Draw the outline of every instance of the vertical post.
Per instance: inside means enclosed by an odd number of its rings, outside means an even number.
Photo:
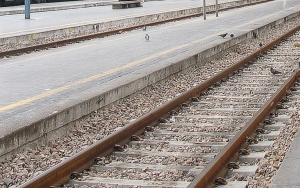
[[[25,0],[25,19],[30,19],[30,0]]]
[[[216,0],[216,17],[218,17],[218,0]]]
[[[203,0],[203,12],[204,20],[206,20],[206,4],[205,0]]]

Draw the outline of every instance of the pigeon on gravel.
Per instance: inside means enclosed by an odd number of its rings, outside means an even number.
[[[143,31],[146,31],[146,26],[143,26]]]
[[[258,45],[261,47],[264,45],[261,43]]]
[[[256,32],[253,32],[253,38],[255,38],[256,40],[257,36]]]
[[[218,177],[215,181],[216,184],[219,185],[226,185],[227,183],[227,182],[224,178],[220,177]]]
[[[233,32],[232,34],[231,32],[230,37],[233,38],[234,36]]]
[[[275,69],[271,67],[270,70],[272,74],[276,75],[277,74],[281,74],[281,72],[277,70],[275,70]]]
[[[147,33],[145,36],[146,41],[149,41],[149,35]]]
[[[228,33],[223,34],[219,35],[220,36],[223,38],[225,38],[226,37]]]

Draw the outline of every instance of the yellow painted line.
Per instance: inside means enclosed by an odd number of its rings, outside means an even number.
[[[115,73],[121,70],[132,67],[135,65],[145,62],[158,57],[175,51],[184,48],[201,42],[205,40],[210,38],[215,37],[219,34],[227,32],[228,30],[224,30],[224,31],[216,33],[213,34],[195,41],[178,46],[167,50],[147,57],[127,64],[117,68],[113,69],[110,70],[103,73],[91,76],[87,78],[82,79],[71,84],[60,87],[35,96],[6,106],[0,107],[0,112],[1,112],[15,108],[29,103],[38,100],[52,95],[56,93],[64,91],[72,87],[80,85],[94,80],[110,74]],[[232,28],[230,30],[233,30],[253,23],[266,18],[271,17],[276,14],[280,14],[282,12],[287,11],[285,10],[269,15],[260,18]],[[188,23],[195,22],[193,21],[189,22],[187,22],[180,24],[176,24],[176,26],[181,25]],[[84,46],[80,48],[87,47],[88,46]],[[90,46],[92,45],[87,45]]]
[[[13,108],[24,105],[29,103],[46,97],[51,95],[65,90],[71,87],[69,86],[71,85],[66,85],[61,87],[60,87],[52,90],[35,96],[24,100],[22,100],[18,102],[5,106],[0,108],[0,112],[7,110],[13,109]]]

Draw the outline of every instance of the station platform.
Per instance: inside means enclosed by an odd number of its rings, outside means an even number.
[[[101,6],[106,6],[112,4],[110,3],[117,0],[82,0],[80,1],[75,1],[59,2],[49,3],[31,4],[30,7],[30,12],[33,13],[39,12],[54,11],[72,9],[85,8]],[[0,7],[0,16],[6,15],[19,14],[24,14],[25,12],[25,7],[24,5],[21,5],[17,6],[12,6]]]
[[[208,14],[206,20],[201,17],[155,26],[149,26],[146,31],[138,29],[120,34],[69,45],[18,56],[0,59],[0,156],[40,137],[47,137],[47,134],[66,123],[71,122],[90,112],[146,87],[164,78],[176,73],[180,69],[206,60],[217,53],[244,40],[254,31],[258,33],[277,24],[294,15],[300,14],[300,0],[275,0],[259,4],[220,12],[218,18],[213,14]],[[143,7],[117,10],[113,10],[111,6],[91,6],[87,8],[74,8],[59,10],[62,4],[68,7],[69,2],[60,4],[56,11],[52,11],[54,5],[48,4],[41,4],[37,6],[43,7],[43,11],[32,12],[30,20],[25,20],[24,15],[13,10],[21,7],[1,7],[0,12],[6,11],[7,15],[0,16],[0,38],[18,37],[24,35],[58,30],[62,28],[79,26],[88,23],[98,23],[110,20],[122,20],[122,24],[126,24],[126,18],[131,18],[137,16],[150,16],[156,14],[182,10],[202,6],[202,1],[147,1],[143,3]],[[223,39],[217,35],[224,33],[234,33],[234,38],[227,37]],[[144,37],[147,32],[151,39],[147,42]],[[97,1],[109,5],[110,1]],[[45,11],[47,7],[51,7],[51,11]],[[207,2],[212,5],[215,0]],[[85,1],[92,3],[96,1]]]
[[[70,2],[34,4],[31,6],[31,11],[35,12],[30,14],[30,19],[25,19],[25,15],[24,12],[20,13],[19,12],[24,10],[24,6],[12,7],[0,7],[0,14],[5,15],[10,13],[15,15],[0,16],[1,27],[0,28],[0,39],[28,34],[39,33],[47,31],[58,31],[59,29],[70,28],[74,29],[76,26],[83,25],[99,24],[104,22],[124,20],[125,18],[139,17],[139,19],[145,18],[151,15],[174,12],[175,10],[177,15],[179,10],[189,10],[198,7],[202,7],[204,1],[193,1],[187,0],[181,1],[177,0],[155,1],[144,2],[143,7],[117,10],[113,10],[111,4],[114,0],[105,1],[99,0],[95,0],[91,1],[84,1],[80,2],[76,1]],[[218,0],[219,5],[228,3],[227,6],[234,8],[234,3],[228,4],[231,2],[249,2],[264,1],[262,0],[249,0],[243,1],[237,0]],[[215,0],[207,0],[206,5],[207,7],[215,4]],[[111,6],[102,6],[88,7],[96,4],[97,5],[102,4],[109,5]],[[89,8],[80,8],[83,6],[87,7]],[[147,20],[143,20],[146,24]],[[54,9],[55,13],[52,13]],[[66,10],[59,10],[64,9]]]
[[[296,133],[295,137],[292,144],[290,148],[286,154],[284,159],[283,162],[278,170],[276,175],[274,178],[270,187],[273,188],[296,188],[300,187],[300,181],[299,177],[300,169],[300,132],[298,129],[298,133]]]

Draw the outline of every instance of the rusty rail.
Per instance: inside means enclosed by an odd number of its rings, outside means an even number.
[[[87,168],[92,165],[95,158],[105,156],[113,152],[115,145],[122,145],[128,142],[132,135],[138,135],[144,132],[146,126],[155,125],[160,118],[169,116],[169,114],[172,110],[180,108],[181,104],[188,103],[191,98],[199,96],[201,92],[205,91],[215,83],[220,81],[250,62],[262,53],[263,53],[286,37],[298,30],[300,26],[299,26],[281,37],[274,42],[269,44],[245,58],[215,76],[210,78],[203,83],[189,90],[170,101],[169,101],[159,108],[153,110],[147,114],[110,135],[87,148],[75,155],[56,165],[42,174],[21,185],[20,187],[28,187],[43,188],[51,186],[58,186],[69,180],[70,173],[79,172]],[[207,173],[211,176],[203,175],[199,176],[192,182],[190,188],[199,185],[199,181],[203,187],[203,182],[208,184],[210,182],[214,180],[216,171],[218,165],[218,169],[222,169],[224,167],[219,163],[210,164],[211,170],[213,167],[214,173]],[[223,152],[217,156],[224,155],[224,152]],[[242,143],[244,139],[240,138]],[[237,149],[233,148],[231,149],[234,151]],[[273,108],[273,105],[269,106]],[[227,158],[223,160],[227,161]]]
[[[195,178],[191,184],[189,184],[188,188],[193,188],[204,187],[206,188],[215,187],[214,182],[219,176],[223,176],[227,171],[227,165],[233,158],[233,154],[237,154],[237,153],[242,147],[246,142],[246,138],[251,136],[256,130],[261,122],[275,109],[278,102],[284,97],[286,93],[292,86],[300,76],[300,71],[296,70],[293,74],[283,85],[266,103],[249,121],[241,131],[235,136],[231,140],[223,149],[209,164],[199,175],[195,177]],[[298,30],[300,26],[298,26],[275,41],[265,47],[272,47],[272,44],[275,44],[289,35]]]
[[[231,139],[231,140],[223,149],[210,163],[194,180],[187,188],[202,187],[208,187],[206,188],[214,187],[213,183],[216,178],[220,176],[220,172],[223,173],[227,165],[232,159],[233,154],[237,153],[242,146],[246,143],[246,138],[251,136],[255,132],[259,125],[270,113],[276,106],[279,101],[285,96],[286,92],[295,82],[299,77],[300,73],[298,69],[286,82],[273,96],[263,107],[260,111],[257,112],[254,116],[238,134]]]

